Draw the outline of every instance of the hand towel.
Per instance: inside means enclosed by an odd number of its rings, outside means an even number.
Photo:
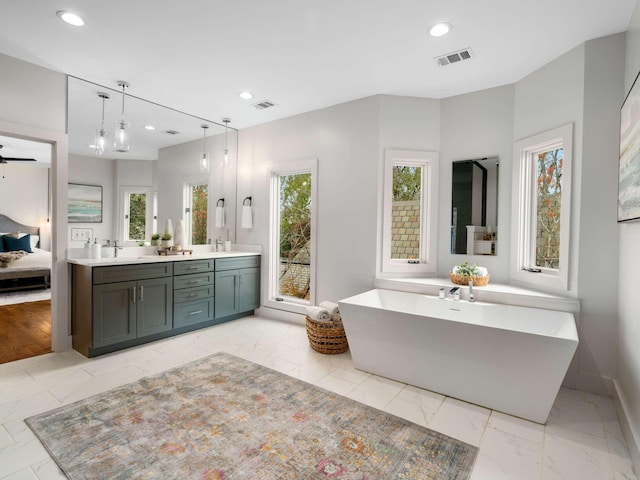
[[[334,317],[334,316],[339,314],[339,305],[336,303],[329,301],[323,301],[318,304],[318,307],[324,308],[324,309],[328,310],[331,316]]]
[[[315,306],[305,307],[306,315],[310,318],[314,320],[321,321],[331,321],[331,314],[326,309],[319,307]]]
[[[222,206],[218,206],[216,207],[215,216],[215,227],[218,228],[223,228],[225,224],[225,216],[224,207]]]
[[[242,219],[241,224],[242,228],[247,229],[251,229],[252,227],[252,213],[251,206],[249,205],[244,205],[242,209]]]

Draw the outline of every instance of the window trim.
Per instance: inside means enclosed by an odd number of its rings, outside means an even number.
[[[439,156],[438,152],[409,150],[385,149],[384,156],[382,223],[382,242],[380,267],[381,273],[433,273],[437,272],[437,228],[438,178]],[[407,259],[391,259],[391,252],[392,196],[393,166],[398,164],[422,167],[423,183],[422,192],[426,191],[426,195],[421,195],[421,216],[420,263],[414,264],[408,263]]]
[[[515,142],[514,153],[515,164],[513,171],[513,194],[512,217],[513,233],[511,243],[511,252],[510,273],[511,279],[523,283],[565,292],[569,290],[569,269],[571,218],[571,198],[573,139],[573,123],[564,125]],[[535,230],[533,226],[535,220],[536,196],[535,177],[535,154],[554,149],[563,148],[562,183],[562,194],[560,212],[560,256],[558,269],[542,268],[540,273],[529,272],[523,269],[529,265],[535,246]]]
[[[316,304],[317,229],[318,205],[318,158],[313,158],[279,164],[271,168],[269,176],[269,201],[270,205],[269,222],[269,248],[267,257],[268,265],[268,280],[264,295],[263,304],[267,307],[303,314],[306,306]],[[277,278],[279,270],[279,256],[277,252],[279,247],[279,177],[283,175],[300,174],[311,173],[311,231],[310,286],[310,301],[306,301],[289,298],[283,301],[276,301],[277,293]]]

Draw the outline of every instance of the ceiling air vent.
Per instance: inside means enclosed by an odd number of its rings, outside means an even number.
[[[176,135],[180,133],[181,132],[179,132],[175,130],[167,130],[164,132],[170,135]]]
[[[253,107],[259,110],[261,110],[269,108],[274,107],[276,104],[270,101],[266,100],[253,104]]]
[[[470,59],[473,57],[473,53],[470,48],[466,48],[461,50],[444,55],[436,57],[434,58],[439,66],[444,66],[455,63]]]

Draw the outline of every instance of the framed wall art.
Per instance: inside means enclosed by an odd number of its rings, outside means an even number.
[[[102,191],[102,186],[76,184],[68,183],[68,223],[102,223],[103,200]]]
[[[637,76],[621,108],[620,137],[620,150],[618,170],[618,222],[640,220],[640,86]]]

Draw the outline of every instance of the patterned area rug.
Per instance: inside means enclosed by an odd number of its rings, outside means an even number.
[[[406,479],[420,480],[435,479],[460,480],[469,478],[477,452],[475,447],[285,375],[228,354],[219,353],[186,365],[25,420],[70,479],[182,479],[210,480],[249,479],[330,479],[353,480]]]

